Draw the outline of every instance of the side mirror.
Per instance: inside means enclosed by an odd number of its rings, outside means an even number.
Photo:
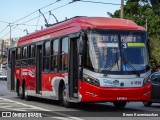
[[[81,35],[79,42],[79,46],[78,44],[79,52],[78,50],[79,54],[83,55],[84,53],[84,44],[82,36]]]
[[[78,44],[78,52],[80,55],[84,55],[85,51],[85,37],[83,32],[81,32]]]

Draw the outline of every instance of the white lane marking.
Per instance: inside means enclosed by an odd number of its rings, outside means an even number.
[[[77,117],[76,117],[69,117],[70,119],[77,120],[85,120]]]
[[[0,106],[0,108],[9,108],[13,106],[11,106]]]
[[[23,103],[10,100],[4,98],[0,98],[2,99],[9,102],[13,102],[17,104],[29,107],[40,110],[45,111],[50,111],[52,110],[45,109],[38,107],[30,105],[25,104]]]
[[[74,120],[84,120],[82,119],[77,117],[73,117],[69,115],[57,112],[54,111],[53,113],[61,116],[67,117]]]
[[[4,105],[9,104],[11,103],[0,103],[0,105]]]
[[[27,111],[23,109],[23,110],[16,109],[10,108],[8,108],[4,107],[4,109],[6,109],[10,111]]]
[[[51,117],[51,118],[64,120],[85,120],[80,118],[74,117],[67,117],[69,118],[61,117]]]
[[[70,118],[58,117],[50,117],[54,119],[67,120],[72,120]]]
[[[66,120],[72,120],[70,119],[75,120],[85,120],[77,117],[74,117],[69,115],[58,112],[53,111],[51,110],[38,107],[31,105],[26,104],[19,102],[15,101],[0,97],[0,100],[4,100],[11,103],[11,102],[14,103],[28,107],[32,107],[31,108],[40,110],[45,111],[52,111],[52,113],[58,115],[62,116],[63,117],[59,117],[56,119],[60,118],[58,119],[64,120],[64,116],[65,117],[69,118]],[[8,109],[14,111],[12,110],[21,111],[27,111],[25,109],[27,108],[23,109],[15,108],[12,108],[13,106],[3,106],[3,108]],[[49,118],[54,118],[55,120],[55,117],[51,117]],[[1,105],[0,109],[2,107]],[[8,107],[12,107],[10,108]]]
[[[26,109],[32,109],[36,110],[38,109],[31,108],[27,108],[25,107],[21,108],[23,107],[17,109],[23,109],[21,110]]]

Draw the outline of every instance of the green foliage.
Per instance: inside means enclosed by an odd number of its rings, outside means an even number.
[[[149,0],[128,0],[125,6],[124,7],[124,17],[125,19],[129,19],[134,21],[139,25],[145,27],[146,27],[146,19],[147,21],[148,33],[149,37],[151,37],[155,36],[160,35],[160,15],[157,14],[157,12],[155,12],[155,5],[154,5],[155,3],[153,2],[153,5],[148,4],[150,3]],[[111,14],[110,16],[118,18],[120,17],[120,10],[116,10],[114,14],[113,15]],[[159,4],[158,5],[160,10],[160,0],[159,1]],[[150,0],[153,1],[154,1],[155,0]],[[157,4],[156,7],[157,9]],[[142,3],[144,4],[141,4]]]
[[[151,59],[152,68],[158,70],[156,69],[160,68],[160,0],[127,0],[126,5],[124,5],[124,17],[125,19],[129,19],[137,23],[137,24],[146,28],[147,25],[147,33],[150,40],[151,49],[152,53],[152,57],[151,55],[152,61]],[[119,18],[120,16],[120,10],[116,10],[113,15],[112,13],[110,16],[113,17]]]
[[[155,14],[160,15],[160,0],[150,0],[150,2],[152,6],[153,10],[155,13]]]
[[[150,43],[152,50],[152,54],[153,60],[154,58],[156,62],[160,65],[160,36],[156,36],[152,38],[150,38],[151,40],[151,45]]]

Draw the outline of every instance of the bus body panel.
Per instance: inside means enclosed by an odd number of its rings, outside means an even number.
[[[21,79],[21,67],[15,67],[15,71],[14,69],[15,73],[14,71],[15,77],[15,81],[17,82],[15,82],[17,86],[18,82],[20,85],[22,80]]]
[[[40,31],[33,33],[21,38],[18,42],[18,46],[20,47],[26,44],[29,44],[34,43],[39,41],[56,39],[58,37],[66,36],[70,34],[72,34],[88,29],[98,29],[121,30],[132,30],[145,31],[145,29],[139,26],[133,22],[129,20],[120,19],[114,18],[106,18],[98,17],[100,18],[90,17],[82,17],[80,18],[74,18],[55,25]],[[83,80],[78,80],[78,98],[78,102],[91,102],[114,101],[147,101],[150,99],[151,95],[151,84],[148,84],[144,86],[127,88],[127,87],[122,88],[106,87],[92,85],[85,82]],[[59,100],[59,85],[62,80],[67,87],[66,88],[68,93],[69,89],[69,86],[68,73],[64,72],[53,73],[50,71],[46,73],[42,72],[41,77],[42,84],[41,85],[41,90],[39,95],[36,94],[36,67],[34,66],[27,66],[23,67],[16,67],[15,70],[15,75],[16,79],[20,80],[20,87],[22,87],[23,80],[26,84],[28,95],[52,99]],[[93,76],[96,80],[99,76],[99,73],[95,73],[91,71],[83,69],[83,74]],[[126,78],[122,75],[110,75],[111,78],[117,77],[121,77],[121,79]],[[144,75],[143,74],[139,75],[144,78],[144,79],[148,77],[150,73],[149,71],[148,73]],[[68,96],[68,101],[77,102],[77,101],[71,100]],[[128,79],[133,77],[136,75],[130,75]],[[10,82],[7,83],[10,84]]]
[[[24,69],[22,69],[23,75],[27,73],[25,80],[26,81],[27,89],[30,90],[36,90],[36,68],[34,66],[30,66]]]
[[[59,86],[61,81],[63,81],[66,86],[68,84],[67,80],[68,82],[68,76],[66,76],[66,73],[61,74],[63,73],[48,74],[44,73],[42,75],[42,97],[45,98],[59,100]]]
[[[82,102],[97,102],[114,101],[149,101],[151,96],[151,83],[143,87],[131,88],[115,88],[99,87],[83,82],[80,82],[81,88],[83,88],[83,89],[78,88],[80,89],[80,93],[82,96]]]
[[[63,23],[55,25],[37,32],[35,32],[24,37],[19,40],[18,45],[18,46],[22,46],[22,45],[31,43],[39,41],[46,39],[54,38],[69,34],[78,32],[78,31],[89,28],[102,29],[111,29],[134,30],[138,30],[145,31],[145,29],[144,28],[139,26],[133,22],[129,20],[113,18],[97,17],[79,17],[69,20],[63,22]]]
[[[51,82],[52,78],[51,79],[51,74],[44,73],[43,75],[42,73],[42,91],[51,91],[52,90],[52,86]]]

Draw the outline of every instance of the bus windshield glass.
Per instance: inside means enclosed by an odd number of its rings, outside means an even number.
[[[113,31],[97,30],[92,30],[88,36],[89,38],[89,54],[92,66],[94,70],[97,70],[101,72],[108,71],[128,71],[128,72],[145,70],[148,65],[148,56],[146,44],[146,36],[145,32],[133,31]]]

